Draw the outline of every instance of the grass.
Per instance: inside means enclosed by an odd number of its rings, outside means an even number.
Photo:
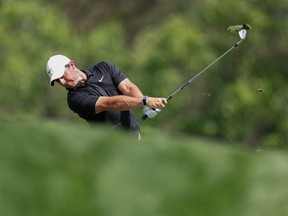
[[[177,215],[217,215],[236,215],[255,216],[288,215],[288,188],[286,182],[288,175],[288,161],[287,152],[275,151],[266,151],[259,153],[249,149],[228,145],[221,143],[177,135],[170,135],[158,133],[150,133],[139,142],[129,135],[106,128],[88,128],[82,125],[74,125],[58,122],[43,122],[30,124],[23,123],[19,124],[2,123],[0,127],[0,215],[7,216],[46,216],[101,215],[106,216]]]

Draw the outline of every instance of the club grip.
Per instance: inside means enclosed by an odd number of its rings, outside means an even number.
[[[143,121],[147,119],[148,118],[147,114],[144,114],[141,118]],[[151,108],[154,110],[155,112],[155,108]]]
[[[143,121],[147,119],[148,117],[145,113],[141,118]]]

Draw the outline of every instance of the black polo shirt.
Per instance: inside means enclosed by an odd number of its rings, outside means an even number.
[[[108,62],[100,62],[91,68],[87,70],[81,70],[87,74],[87,81],[85,84],[76,87],[72,89],[68,89],[68,97],[67,97],[69,108],[76,113],[82,118],[86,120],[89,124],[98,123],[107,123],[119,127],[131,130],[139,130],[139,125],[132,111],[133,110],[124,111],[110,110],[95,114],[95,105],[97,100],[102,96],[110,96],[123,95],[118,89],[118,85],[127,77],[113,64]]]

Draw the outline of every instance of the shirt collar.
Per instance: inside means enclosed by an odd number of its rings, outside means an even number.
[[[87,70],[80,70],[83,72],[87,75],[87,82],[92,75],[93,77],[93,73],[91,71]]]

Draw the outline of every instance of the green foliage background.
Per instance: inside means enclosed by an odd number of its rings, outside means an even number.
[[[62,53],[75,60],[79,67],[86,68],[99,61],[104,60],[113,62],[133,81],[140,87],[144,94],[152,96],[167,96],[229,48],[238,40],[237,36],[229,34],[226,30],[228,26],[247,22],[254,28],[241,46],[215,65],[172,100],[163,112],[152,120],[142,123],[143,130],[157,128],[169,132],[184,132],[189,134],[234,142],[242,142],[253,146],[276,147],[287,147],[287,123],[288,117],[287,108],[287,40],[288,30],[287,26],[288,2],[284,0],[266,1],[255,0],[243,1],[227,0],[181,1],[163,0],[143,1],[94,1],[90,0],[80,1],[39,1],[1,0],[0,5],[0,65],[1,69],[0,90],[0,120],[5,121],[23,121],[48,118],[80,121],[76,115],[69,110],[66,104],[66,91],[60,87],[50,88],[45,69],[46,61],[52,54]],[[265,90],[262,94],[255,92],[259,88]],[[135,112],[139,118],[142,114],[141,110]]]
[[[192,215],[203,216],[207,215],[260,216],[284,216],[288,215],[287,196],[287,151],[273,151],[255,152],[248,149],[225,145],[214,141],[181,136],[176,136],[153,133],[146,137],[140,142],[122,133],[113,131],[113,137],[111,128],[83,128],[83,125],[47,121],[30,124],[24,123],[15,124],[5,123],[0,125],[0,134],[1,138],[0,147],[0,214],[7,216],[47,216],[67,216],[90,215],[113,216],[158,215],[173,216],[178,215],[185,216]]]

